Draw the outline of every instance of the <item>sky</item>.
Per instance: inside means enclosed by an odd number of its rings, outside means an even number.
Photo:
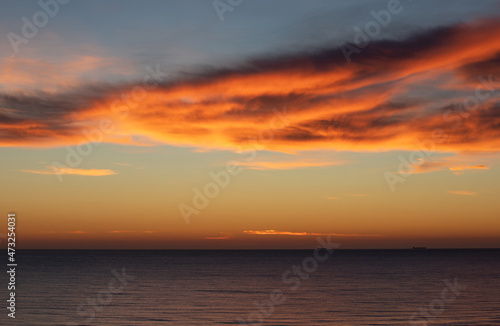
[[[436,248],[500,248],[499,188],[500,166],[500,5],[499,1],[394,1],[226,1],[91,1],[43,0],[8,3],[0,13],[0,202],[3,214],[16,213],[17,248],[44,249],[281,249],[314,248],[318,237],[330,237],[343,248],[410,248],[415,245]]]

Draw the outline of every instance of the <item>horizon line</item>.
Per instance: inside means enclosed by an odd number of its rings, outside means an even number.
[[[136,249],[125,248],[123,249],[86,249],[82,248],[76,249],[35,249],[31,248],[29,249],[26,248],[22,249],[16,249],[19,251],[34,250],[32,251],[285,251],[310,250],[314,250],[317,248],[296,248],[294,249],[288,248],[276,249],[278,248],[254,249]],[[331,250],[337,251],[374,250],[403,250],[416,251],[420,252],[428,250],[500,250],[500,247],[470,248],[426,248],[422,250],[418,247],[414,248],[336,248]],[[327,248],[320,248],[323,249],[329,249]]]

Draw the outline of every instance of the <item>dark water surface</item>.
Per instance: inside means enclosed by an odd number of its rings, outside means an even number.
[[[335,250],[325,261],[319,261],[309,250],[243,251],[41,251],[18,251],[16,319],[7,318],[5,306],[0,321],[2,325],[238,325],[238,320],[263,325],[426,325],[500,325],[500,250],[430,250],[422,251],[400,250]],[[7,276],[2,272],[2,298],[7,299]],[[304,264],[305,269],[293,269]]]

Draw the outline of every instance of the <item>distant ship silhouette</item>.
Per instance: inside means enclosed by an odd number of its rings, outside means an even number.
[[[413,247],[412,249],[416,251],[422,250],[426,250],[428,248],[424,247]]]

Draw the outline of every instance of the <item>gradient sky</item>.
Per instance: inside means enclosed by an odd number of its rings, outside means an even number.
[[[500,164],[500,4],[496,1],[401,1],[390,16],[381,15],[382,23],[376,23],[375,16],[394,1],[245,1],[223,13],[222,22],[211,1],[69,1],[49,17],[36,1],[10,2],[0,14],[0,205],[5,216],[14,211],[18,216],[17,235],[19,248],[150,248],[167,249],[314,248],[318,236],[332,235],[342,248],[475,247],[500,247],[499,186]],[[33,31],[24,25],[47,16],[48,20]],[[221,177],[222,186],[214,183],[214,174]]]

